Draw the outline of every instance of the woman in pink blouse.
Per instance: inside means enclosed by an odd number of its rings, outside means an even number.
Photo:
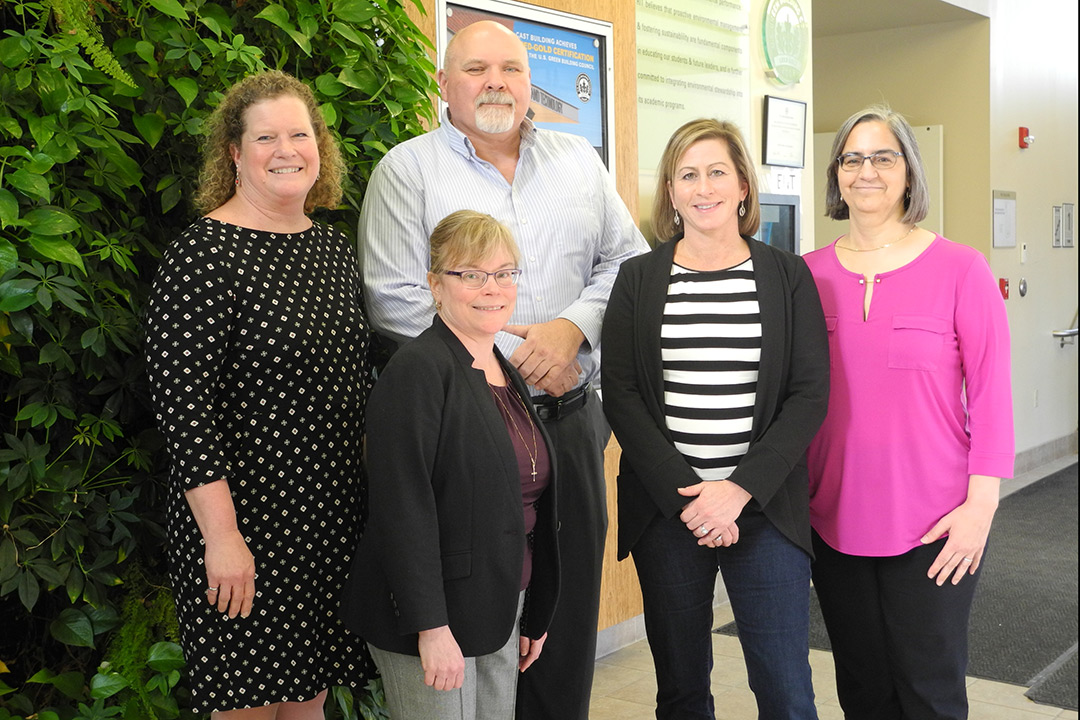
[[[839,699],[848,719],[899,720],[966,718],[967,627],[971,604],[998,499],[999,479],[1012,475],[1014,458],[1009,337],[1005,307],[984,256],[916,225],[928,212],[928,190],[916,141],[908,121],[886,107],[872,107],[850,117],[836,135],[827,172],[827,215],[850,222],[846,235],[805,257],[818,285],[829,335],[832,374],[828,416],[809,450],[811,518],[815,556],[813,577],[834,651]]]

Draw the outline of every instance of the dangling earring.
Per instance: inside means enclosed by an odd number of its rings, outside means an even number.
[[[740,201],[738,213],[740,217],[745,217],[746,213],[746,208],[744,202],[745,201]]]
[[[241,180],[239,172],[240,170],[240,166],[238,162],[236,163],[235,182],[235,186],[240,188],[241,184]]]
[[[674,223],[676,226],[680,225],[681,221],[681,219],[679,214],[677,210],[674,210]]]

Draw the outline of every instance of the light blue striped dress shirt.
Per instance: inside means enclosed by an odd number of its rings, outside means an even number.
[[[582,381],[599,381],[599,339],[606,302],[621,262],[649,250],[595,150],[581,137],[535,128],[529,119],[523,120],[520,156],[512,186],[490,162],[478,158],[470,140],[444,117],[441,127],[394,147],[375,168],[365,196],[358,234],[369,318],[375,329],[397,339],[414,337],[430,326],[435,309],[425,276],[429,268],[429,237],[436,224],[453,211],[469,209],[487,213],[509,227],[521,251],[523,268],[512,324],[535,324],[561,317],[573,322],[586,337],[578,358],[583,368]],[[508,357],[522,340],[501,332],[496,343]]]

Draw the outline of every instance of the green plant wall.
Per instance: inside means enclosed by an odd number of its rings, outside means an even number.
[[[400,0],[299,0],[230,2],[198,0],[54,0],[50,2],[0,1],[0,604],[0,720],[37,714],[39,718],[182,717],[185,685],[162,563],[164,455],[144,389],[140,313],[162,249],[195,218],[189,201],[197,174],[202,124],[230,85],[247,74],[270,67],[290,72],[312,85],[328,123],[341,142],[351,174],[342,207],[320,216],[353,237],[366,179],[386,150],[433,120],[430,45],[408,18]],[[373,711],[346,692],[336,694],[331,713],[368,717]]]

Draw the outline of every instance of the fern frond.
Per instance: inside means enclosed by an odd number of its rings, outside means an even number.
[[[133,88],[137,87],[136,83],[122,67],[111,51],[106,47],[95,17],[91,9],[90,0],[45,0],[56,20],[57,26],[63,31],[71,34],[88,55],[94,67],[109,76]]]

